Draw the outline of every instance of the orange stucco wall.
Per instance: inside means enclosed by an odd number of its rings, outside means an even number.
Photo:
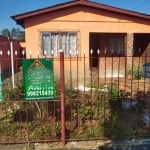
[[[79,33],[79,41],[78,45],[79,51],[79,57],[84,54],[83,53],[84,49],[87,57],[89,54],[89,34],[90,32],[111,33],[150,33],[150,22],[144,20],[131,17],[108,12],[107,11],[97,10],[91,8],[83,7],[79,6],[81,7],[73,7],[69,9],[59,11],[51,13],[47,13],[42,15],[37,16],[33,18],[32,17],[25,20],[25,29],[26,41],[25,45],[26,49],[27,57],[30,57],[30,54],[32,54],[32,57],[37,57],[37,53],[41,54],[41,45],[40,32],[45,31],[78,31]],[[86,63],[87,69],[89,69],[89,60],[87,60]],[[80,66],[79,71],[80,71],[84,70],[82,66]],[[69,64],[68,61],[65,65],[69,68]],[[74,61],[74,65],[76,69],[76,61]],[[58,63],[57,61],[57,64],[53,67],[57,67]],[[82,62],[83,58],[79,60]]]

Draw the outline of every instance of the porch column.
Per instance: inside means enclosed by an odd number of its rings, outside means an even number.
[[[126,37],[127,43],[126,48],[126,52],[127,60],[126,58],[127,62],[126,60],[126,66],[127,68],[131,68],[132,66],[132,62],[133,50],[133,46],[134,34],[132,33],[127,33],[127,39]]]

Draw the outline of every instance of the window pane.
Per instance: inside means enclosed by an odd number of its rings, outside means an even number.
[[[52,32],[48,33],[43,33],[42,36],[42,45],[43,51],[46,51],[47,53],[47,54],[51,55],[53,51],[54,56],[58,56],[59,54],[59,50],[61,49],[65,50],[64,51],[65,56],[69,56],[70,52],[72,56],[73,55],[76,55],[77,47],[77,33],[67,32],[61,32],[55,33]]]
[[[136,56],[140,56],[145,50],[145,53],[147,49],[148,51],[150,44],[150,34],[148,33],[135,33],[134,36],[133,51],[133,55]]]
[[[59,45],[59,33],[51,33],[52,37],[52,49],[54,56],[58,56],[59,54],[59,48],[60,50]]]
[[[124,38],[121,36],[111,36],[109,40],[109,44],[108,51],[109,54],[107,55],[115,55],[113,56],[123,55],[124,53]]]
[[[70,44],[69,42],[70,47],[71,55],[76,55],[77,49],[77,35],[74,33],[73,33],[69,35],[69,40]]]
[[[42,44],[43,54],[45,51],[47,55],[48,54],[49,55],[51,47],[51,38],[50,34],[43,34],[42,37]]]
[[[61,49],[64,50],[64,53],[66,56],[69,55],[69,51],[68,38],[68,33],[63,33],[61,34],[62,38],[62,45]]]

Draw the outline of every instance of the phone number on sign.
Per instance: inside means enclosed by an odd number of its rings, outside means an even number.
[[[53,90],[49,90],[47,91],[27,91],[27,96],[45,96],[54,95],[54,94]]]

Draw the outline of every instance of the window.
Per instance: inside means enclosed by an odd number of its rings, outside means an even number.
[[[100,34],[100,48],[102,52],[101,53],[102,56],[106,56],[105,55],[109,57],[110,55],[110,57],[113,56],[123,56],[125,53],[125,34],[116,34],[118,33],[111,34],[107,33],[109,34]]]
[[[108,53],[111,55],[115,56],[119,56],[124,54],[124,44],[125,46],[124,41],[124,37],[120,36],[110,36],[109,40],[108,49]]]
[[[48,56],[49,55],[59,56],[59,51],[61,48],[64,52],[65,56],[69,56],[70,54],[74,56],[75,54],[76,56],[77,50],[77,32],[43,32],[42,35],[42,45],[43,55],[45,52]]]
[[[150,34],[148,33],[135,33],[134,35],[133,50],[133,56],[139,56],[147,50],[149,49],[150,45]]]

